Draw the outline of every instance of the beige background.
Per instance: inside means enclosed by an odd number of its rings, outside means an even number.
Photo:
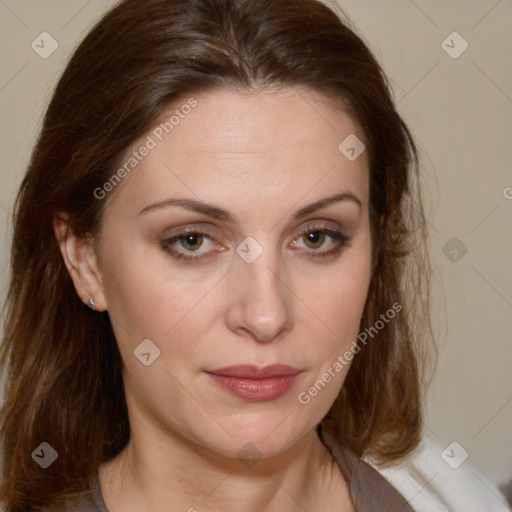
[[[399,108],[419,142],[423,159],[424,188],[430,198],[428,210],[434,271],[434,321],[440,349],[440,360],[436,376],[428,395],[427,434],[443,447],[455,440],[469,453],[469,461],[485,471],[496,483],[512,478],[512,274],[512,174],[511,160],[512,124],[512,0],[338,0],[342,7],[383,64],[392,82]],[[8,277],[9,211],[27,163],[50,94],[71,51],[96,19],[115,2],[102,0],[0,0],[0,36],[3,57],[0,66],[0,102],[3,118],[0,126],[1,164],[0,220],[4,243],[0,255],[0,301],[4,300]],[[43,31],[50,33],[60,46],[48,59],[42,59],[31,47],[32,41]],[[455,30],[470,46],[455,60],[440,45]],[[458,237],[447,246],[453,257],[460,258],[463,243],[468,253],[454,263],[441,250],[452,237]],[[460,49],[462,40],[447,39],[452,53]]]

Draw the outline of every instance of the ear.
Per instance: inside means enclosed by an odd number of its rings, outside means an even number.
[[[52,223],[55,235],[59,244],[62,256],[67,269],[72,279],[77,293],[80,298],[87,306],[91,307],[90,300],[92,299],[94,305],[93,309],[97,311],[106,311],[107,305],[103,289],[102,277],[98,267],[98,263],[92,238],[88,237],[79,237],[75,235],[71,228],[68,214],[64,213],[55,213]]]

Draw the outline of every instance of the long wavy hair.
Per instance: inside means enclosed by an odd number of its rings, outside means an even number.
[[[55,212],[67,212],[75,234],[94,237],[100,228],[104,204],[93,192],[111,177],[121,154],[153,125],[164,109],[186,95],[219,89],[254,90],[270,87],[304,87],[317,92],[348,112],[364,132],[370,172],[370,214],[374,268],[360,330],[373,326],[397,302],[403,309],[362,347],[333,406],[322,422],[345,446],[379,464],[390,464],[406,456],[418,445],[422,429],[422,394],[426,356],[432,352],[428,297],[428,267],[425,218],[419,189],[420,173],[416,146],[394,103],[386,77],[371,52],[345,19],[317,0],[123,0],[110,10],[95,26],[76,49],[55,90],[15,204],[10,286],[5,307],[5,330],[0,352],[0,368],[5,382],[0,421],[2,467],[0,501],[8,512],[49,505],[88,488],[100,464],[113,458],[127,445],[130,434],[119,352],[108,313],[93,312],[80,301],[64,263],[51,225]],[[47,469],[40,468],[31,455],[42,442],[47,442],[58,452],[58,459]]]

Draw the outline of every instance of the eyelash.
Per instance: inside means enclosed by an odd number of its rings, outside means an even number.
[[[343,248],[349,246],[350,239],[341,232],[318,226],[310,226],[300,232],[294,240],[299,239],[307,234],[314,232],[326,235],[338,243],[334,247],[326,251],[310,250],[305,249],[309,253],[309,257],[317,258],[320,257],[325,258],[339,254]],[[213,237],[207,233],[196,230],[189,230],[174,236],[161,242],[160,247],[175,259],[187,262],[193,262],[202,260],[211,256],[211,253],[207,252],[202,253],[198,256],[192,256],[190,252],[177,251],[171,247],[174,243],[181,240],[188,235],[198,235],[213,242]]]
[[[162,249],[168,253],[177,260],[183,260],[186,262],[200,261],[210,256],[210,253],[202,253],[198,256],[193,256],[186,252],[178,251],[172,248],[172,244],[182,239],[188,235],[199,235],[213,242],[213,237],[212,237],[206,233],[196,230],[189,230],[191,231],[186,231],[163,241],[161,244]]]
[[[328,250],[321,251],[313,250],[309,250],[306,252],[311,253],[309,256],[315,258],[320,257],[327,257],[336,255],[340,253],[344,247],[350,246],[350,241],[348,237],[341,232],[318,226],[310,226],[298,234],[298,239],[309,233],[315,232],[316,233],[320,233],[333,239],[337,243],[334,247]]]

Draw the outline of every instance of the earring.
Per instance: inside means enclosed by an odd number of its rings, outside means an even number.
[[[94,311],[96,311],[94,299],[93,301],[93,298],[90,298],[88,303],[90,308]]]

